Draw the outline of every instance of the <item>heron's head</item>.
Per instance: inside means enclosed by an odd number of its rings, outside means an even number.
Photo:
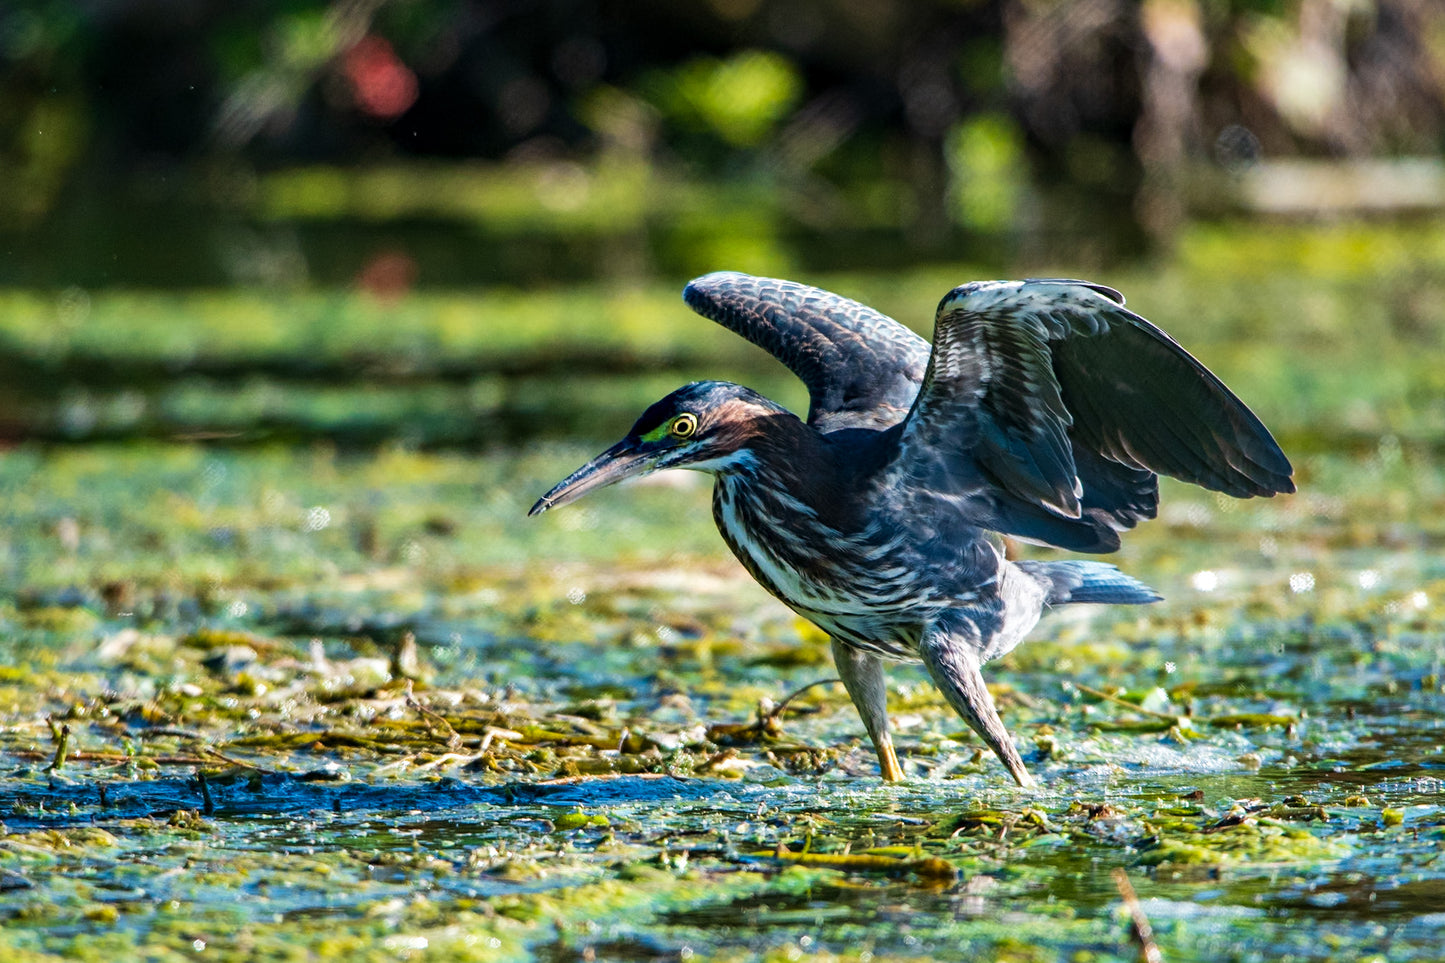
[[[591,491],[630,478],[669,468],[685,468],[716,473],[745,468],[754,458],[749,446],[766,429],[770,420],[779,417],[793,418],[785,410],[747,388],[726,382],[704,381],[683,386],[649,407],[622,440],[587,463],[542,496],[529,511],[530,516],[566,504]]]

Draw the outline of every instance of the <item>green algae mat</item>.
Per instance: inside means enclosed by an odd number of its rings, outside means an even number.
[[[1247,233],[1195,232],[1165,268],[1102,277],[1219,371],[1273,426],[1298,467],[1298,496],[1242,503],[1167,484],[1161,517],[1129,536],[1117,563],[1169,596],[1159,606],[1057,612],[990,674],[995,696],[1042,789],[1019,791],[914,667],[893,670],[889,697],[909,781],[885,786],[821,638],[747,580],[712,530],[705,479],[686,473],[608,492],[542,520],[523,517],[535,495],[626,428],[639,406],[693,376],[729,377],[797,402],[785,372],[687,312],[670,286],[421,295],[390,309],[340,294],[0,292],[5,370],[0,461],[0,959],[1139,960],[1142,921],[1163,960],[1436,960],[1445,950],[1445,451],[1445,235],[1422,230]],[[816,279],[919,323],[964,269],[900,278]]]

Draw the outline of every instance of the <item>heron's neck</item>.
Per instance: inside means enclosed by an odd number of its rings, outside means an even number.
[[[760,412],[739,426],[734,441],[735,449],[730,455],[718,460],[715,472],[719,475],[747,476],[750,480],[764,477],[776,487],[793,488],[789,480],[801,471],[806,474],[809,466],[817,465],[824,446],[819,433],[787,410],[778,407]]]
[[[805,509],[836,529],[851,529],[857,520],[852,517],[859,501],[852,496],[859,465],[822,434],[787,411],[782,408],[753,420],[747,440],[729,457],[717,461],[712,469],[720,489],[727,489],[734,498],[763,502],[776,501],[780,495],[783,501]]]

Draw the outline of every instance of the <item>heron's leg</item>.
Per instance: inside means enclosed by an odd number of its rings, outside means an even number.
[[[879,762],[882,778],[886,781],[899,781],[905,778],[891,741],[887,711],[886,688],[882,660],[864,651],[849,647],[834,638],[831,643],[834,661],[842,681],[858,711],[874,745]]]
[[[980,663],[973,644],[968,638],[950,632],[942,627],[934,626],[925,630],[920,648],[920,654],[931,677],[953,708],[999,757],[1020,786],[1033,787],[1036,783],[1027,771],[1019,754],[997,711],[980,671]]]

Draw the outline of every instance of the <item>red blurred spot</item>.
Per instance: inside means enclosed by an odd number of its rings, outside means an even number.
[[[391,303],[399,301],[410,291],[417,277],[418,267],[412,256],[400,251],[383,251],[372,256],[357,275],[356,284],[363,290],[380,301]]]
[[[369,115],[386,120],[395,119],[411,107],[417,99],[419,90],[416,76],[396,55],[389,41],[381,37],[369,36],[362,39],[345,54],[343,60],[343,71],[351,86],[352,96],[358,108]]]

